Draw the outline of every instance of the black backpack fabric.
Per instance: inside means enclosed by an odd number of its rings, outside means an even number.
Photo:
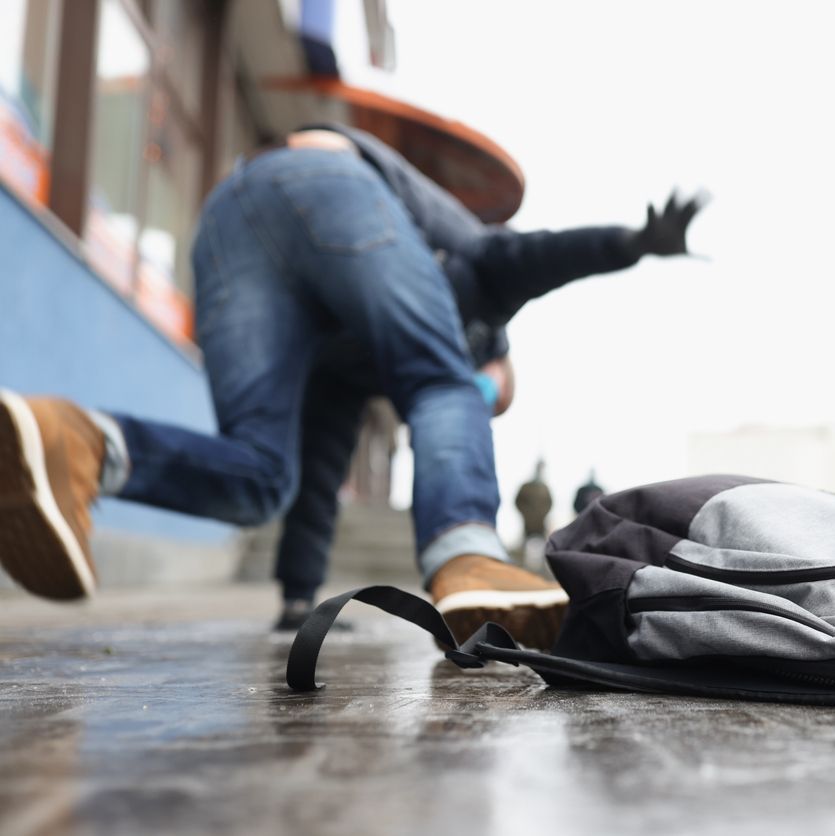
[[[391,587],[368,587],[333,598],[318,607],[299,631],[288,659],[287,680],[292,689],[316,689],[314,675],[319,649],[339,610],[351,599],[364,601],[421,626],[448,648],[447,657],[461,667],[481,667],[490,661],[527,665],[553,687],[585,687],[713,697],[835,705],[835,495],[803,487],[740,476],[716,475],[658,483],[600,497],[569,526],[552,534],[545,550],[549,566],[571,600],[564,623],[550,654],[525,650],[499,625],[486,624],[459,647],[439,613],[427,601]]]

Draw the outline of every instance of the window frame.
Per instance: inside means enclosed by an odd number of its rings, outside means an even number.
[[[58,80],[56,92],[51,182],[48,207],[78,238],[83,239],[88,209],[92,170],[92,142],[99,34],[102,0],[63,0],[59,33]],[[171,49],[163,34],[154,27],[151,0],[117,0],[147,48],[151,59],[147,84],[142,152],[136,162],[140,186],[137,204],[138,230],[143,229],[147,218],[147,174],[153,162],[147,157],[155,139],[152,115],[155,97],[162,97],[166,118],[176,121],[176,127],[199,156],[198,177],[193,200],[196,207],[214,183],[217,160],[217,124],[220,65],[223,49],[223,27],[228,0],[203,0],[195,36],[201,40],[199,110],[192,114],[167,67]],[[140,260],[138,237],[134,244],[130,297],[136,299]]]

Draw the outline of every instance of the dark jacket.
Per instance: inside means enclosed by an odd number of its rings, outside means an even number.
[[[627,268],[640,258],[630,231],[622,227],[598,227],[559,232],[546,231],[519,233],[502,226],[486,226],[450,194],[431,181],[389,146],[363,131],[333,123],[321,123],[304,127],[331,130],[349,137],[401,201],[441,264],[457,301],[474,368],[508,353],[505,325],[525,303],[580,277]],[[324,580],[336,520],[338,490],[346,477],[366,400],[378,392],[360,347],[347,335],[335,335],[323,348],[307,389],[303,418],[302,471],[299,495],[285,519],[276,570],[287,597],[310,597]]]

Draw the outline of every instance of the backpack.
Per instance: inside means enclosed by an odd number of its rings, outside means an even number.
[[[803,487],[740,476],[714,475],[652,484],[597,498],[573,523],[551,535],[545,551],[549,566],[571,600],[560,632],[549,654],[522,649],[505,629],[489,622],[459,646],[439,613],[426,600],[389,586],[371,586],[336,596],[317,607],[299,631],[291,649],[287,667],[287,684],[298,690],[315,690],[315,665],[323,640],[342,607],[351,599],[363,601],[419,625],[449,649],[445,656],[462,668],[483,667],[489,660],[531,667],[548,685],[827,705],[835,705],[835,495]]]

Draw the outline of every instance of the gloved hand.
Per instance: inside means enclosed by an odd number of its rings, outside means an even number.
[[[681,203],[675,190],[668,200],[662,213],[658,214],[652,204],[648,205],[646,222],[644,227],[635,233],[635,243],[640,254],[653,254],[665,256],[680,254],[687,254],[686,233],[688,226],[694,217],[707,203],[709,198],[706,193],[698,193],[687,201]]]

